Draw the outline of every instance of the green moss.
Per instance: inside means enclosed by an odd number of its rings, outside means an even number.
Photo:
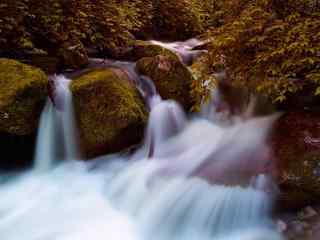
[[[31,133],[36,129],[41,108],[47,96],[47,84],[48,80],[46,75],[41,70],[18,62],[13,60],[4,59],[0,59],[0,131],[6,132],[19,135],[25,135]]]
[[[147,117],[147,115],[143,101],[135,87],[129,80],[127,75],[120,69],[111,68],[105,69],[94,70],[81,76],[73,81],[71,87],[73,94],[76,113],[81,131],[83,145],[87,152],[88,156],[94,156],[100,154],[119,151],[139,141],[143,135],[144,127]]]
[[[177,101],[181,104],[188,110],[194,105],[194,101],[191,95],[191,85],[194,80],[192,74],[188,68],[180,61],[176,59],[171,57],[158,55],[159,56],[153,57],[140,59],[137,63],[137,68],[140,73],[147,76],[151,78],[155,84],[158,91],[161,96],[166,99],[173,99]]]

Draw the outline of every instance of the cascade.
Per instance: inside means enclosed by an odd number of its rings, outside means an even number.
[[[54,94],[44,108],[40,123],[34,169],[41,169],[41,174],[29,171],[0,183],[0,233],[3,240],[20,240],[22,235],[24,240],[106,240],[146,240],[151,238],[157,240],[281,240],[282,236],[276,230],[271,218],[272,202],[274,194],[268,187],[272,181],[268,177],[272,172],[271,154],[267,142],[267,136],[275,117],[260,118],[234,122],[226,126],[213,122],[209,116],[198,115],[188,119],[178,104],[170,100],[166,102],[160,98],[151,82],[140,76],[136,80],[150,108],[150,117],[143,146],[133,154],[104,156],[90,162],[72,161],[64,161],[52,167],[57,160],[72,160],[79,159],[79,154],[71,95],[68,89],[70,80],[63,76],[57,76],[53,78]]]

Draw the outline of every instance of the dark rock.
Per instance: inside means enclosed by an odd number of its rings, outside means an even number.
[[[34,151],[36,143],[36,134],[32,134],[23,136],[21,136],[0,132],[1,159],[0,164],[0,171],[6,171],[17,170],[28,167],[31,165],[34,155]]]
[[[58,57],[62,60],[61,67],[64,68],[73,69],[73,70],[82,68],[86,66],[89,62],[86,50],[82,44],[80,42],[72,44],[68,42],[66,42],[59,48],[58,53]]]
[[[298,208],[314,202],[318,200],[320,196],[320,112],[304,111],[296,111],[294,112],[288,112],[281,117],[274,131],[274,143],[275,155],[278,160],[278,163],[280,171],[279,182],[282,192],[280,196],[280,203],[283,208]]]

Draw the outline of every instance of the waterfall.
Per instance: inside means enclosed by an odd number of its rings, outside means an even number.
[[[41,117],[36,153],[35,168],[41,170],[41,174],[30,171],[4,182],[0,182],[0,231],[2,240],[20,240],[22,235],[24,240],[120,240],[212,240],[281,240],[282,236],[276,230],[271,218],[274,191],[270,187],[273,182],[268,176],[272,173],[271,154],[266,139],[275,117],[258,118],[221,125],[199,114],[188,119],[180,106],[172,100],[161,100],[151,83],[145,79],[140,82],[142,91],[150,91],[145,95],[151,111],[144,144],[134,154],[103,156],[90,162],[72,161],[61,162],[53,169],[54,161],[79,159],[71,93],[68,88],[70,81],[62,75],[53,78],[54,92],[52,100],[48,100]]]
[[[57,142],[56,142],[58,131],[57,133],[58,126],[58,122],[55,108],[50,100],[47,100],[45,107],[41,115],[39,129],[36,146],[35,155],[35,169],[42,172],[47,171],[51,168],[58,155],[56,146]]]
[[[41,115],[35,154],[35,169],[41,172],[48,171],[54,164],[58,160],[74,160],[80,158],[77,141],[72,100],[72,96],[69,89],[70,80],[61,75],[62,76],[54,76],[52,80],[54,87],[53,99],[48,99]]]
[[[72,99],[72,95],[69,89],[69,87],[71,80],[66,78],[63,76],[58,76],[55,80],[57,88],[57,97],[59,102],[59,98],[62,99],[62,111],[59,112],[61,119],[63,131],[63,135],[65,154],[64,159],[69,160],[73,160],[80,159],[80,151],[78,147],[76,126],[74,116],[74,112]]]

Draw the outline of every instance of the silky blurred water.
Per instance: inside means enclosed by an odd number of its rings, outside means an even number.
[[[238,121],[227,126],[211,121],[207,116],[195,116],[189,120],[179,105],[172,101],[164,101],[155,93],[148,95],[148,101],[151,111],[145,139],[141,147],[132,154],[125,153],[99,157],[89,162],[80,162],[72,105],[72,98],[67,86],[68,80],[61,76],[54,80],[58,83],[58,102],[62,99],[63,105],[58,109],[49,99],[41,118],[34,168],[26,172],[0,176],[0,232],[1,240],[98,240],[102,239],[117,240],[210,240],[277,240],[282,238],[276,230],[271,218],[273,194],[265,190],[270,184],[266,177],[269,173],[266,166],[270,166],[270,151],[266,140],[274,118],[270,117]]]

